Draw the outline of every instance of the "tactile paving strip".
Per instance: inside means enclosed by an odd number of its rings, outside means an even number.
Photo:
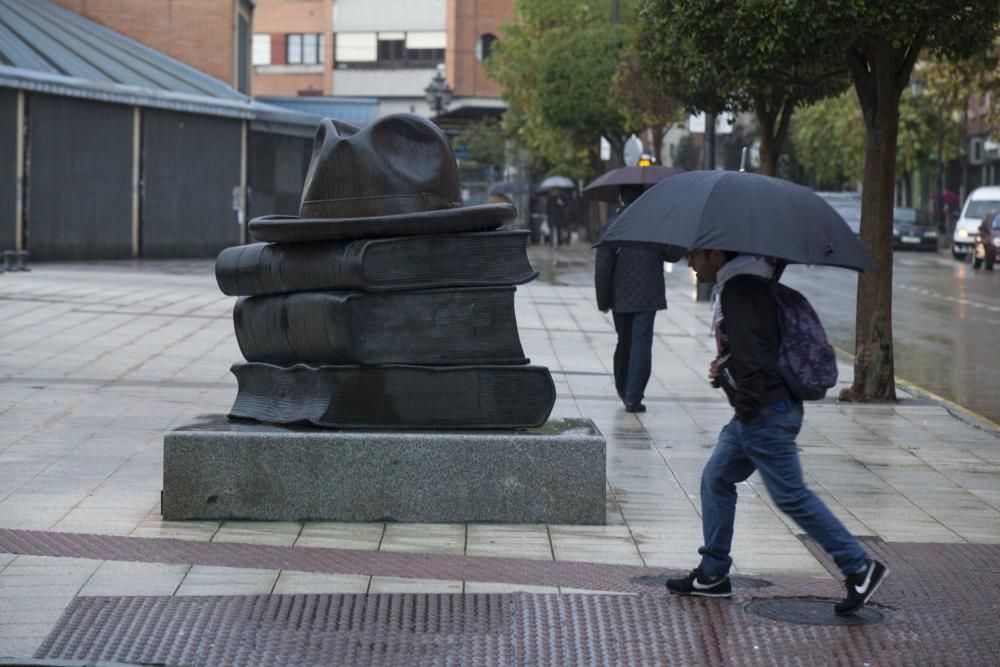
[[[549,595],[519,593],[472,595],[298,595],[215,597],[77,598],[38,651],[35,658],[109,660],[128,663],[221,666],[236,665],[720,665],[825,664],[994,665],[998,642],[967,644],[968,635],[951,635],[954,625],[946,621],[947,612],[922,605],[885,624],[849,628],[781,623],[751,616],[735,601],[646,595]]]

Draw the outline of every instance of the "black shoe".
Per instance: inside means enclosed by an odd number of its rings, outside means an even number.
[[[704,575],[700,567],[693,570],[687,577],[676,579],[668,579],[665,586],[670,592],[685,595],[713,597],[730,597],[732,593],[731,582],[727,574],[716,577],[711,577]]]
[[[640,402],[639,403],[629,404],[625,404],[625,408],[626,412],[633,413],[642,413],[646,411],[646,406]]]
[[[874,560],[869,560],[866,568],[862,571],[848,576],[845,581],[847,596],[843,601],[835,605],[835,612],[839,615],[849,615],[858,611],[866,604],[889,573],[889,569],[883,564]]]

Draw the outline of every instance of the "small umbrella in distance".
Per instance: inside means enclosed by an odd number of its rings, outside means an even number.
[[[576,190],[576,185],[570,178],[563,176],[550,176],[542,181],[536,190],[538,193],[557,188],[572,191]]]
[[[520,184],[509,181],[504,181],[502,182],[495,183],[489,187],[488,194],[493,195],[498,195],[509,196],[523,193],[525,190]]]
[[[582,189],[583,199],[616,203],[621,186],[639,185],[648,188],[672,176],[679,174],[680,170],[660,165],[652,165],[644,167],[630,166],[614,169],[603,174]]]
[[[838,213],[826,202],[809,189],[777,178],[744,172],[722,171],[691,171],[666,179],[643,194],[603,231],[597,244],[650,243],[688,249],[718,249],[774,257],[785,262],[834,266],[856,270],[872,270],[876,267],[869,254]]]

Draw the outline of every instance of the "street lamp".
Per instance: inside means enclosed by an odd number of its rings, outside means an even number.
[[[447,84],[444,74],[444,64],[439,64],[435,75],[428,86],[424,89],[426,97],[426,101],[436,115],[442,114],[451,102],[453,91]]]

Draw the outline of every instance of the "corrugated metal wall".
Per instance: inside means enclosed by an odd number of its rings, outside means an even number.
[[[131,256],[132,109],[126,106],[100,103],[74,98],[32,94],[27,97],[26,108],[28,127],[25,209],[25,240],[33,260],[47,259],[119,258]]]
[[[9,89],[0,89],[0,251],[14,249],[16,230],[15,220],[17,191],[16,184],[16,129],[17,91]]]
[[[312,151],[313,138],[284,135],[264,132],[251,131],[249,137],[248,183],[250,188],[247,220],[260,216],[276,214],[298,215],[302,190]]]
[[[240,229],[233,206],[233,189],[241,183],[241,121],[147,109],[142,113],[142,183],[140,254],[145,257],[211,257],[226,247],[240,243]]]

